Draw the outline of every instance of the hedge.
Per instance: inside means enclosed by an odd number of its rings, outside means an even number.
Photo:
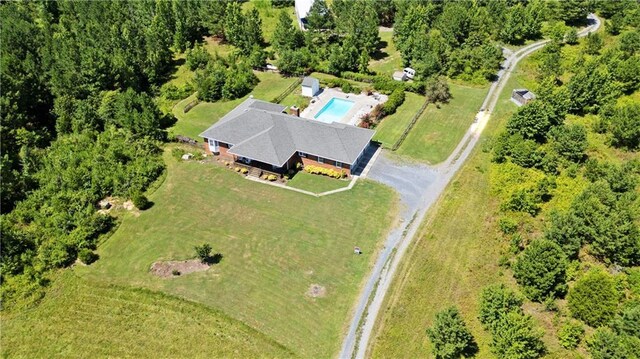
[[[398,87],[390,94],[388,99],[383,105],[383,109],[384,115],[390,115],[396,112],[397,108],[404,102],[405,98],[405,93],[402,88]]]
[[[304,167],[304,171],[311,174],[318,174],[327,176],[340,179],[346,177],[346,172],[344,171],[337,171],[335,170],[322,167],[318,166],[308,165]]]

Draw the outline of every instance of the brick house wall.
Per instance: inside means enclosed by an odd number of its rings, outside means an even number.
[[[324,159],[323,163],[319,162],[317,156],[308,154],[304,157],[300,157],[296,152],[288,161],[289,169],[296,169],[297,163],[301,163],[305,166],[308,165],[321,167],[338,171],[344,171],[349,177],[351,174],[350,164],[342,163],[339,167],[335,165],[336,161]],[[225,160],[234,161],[236,160],[236,156],[228,152],[230,145],[222,142],[218,142],[218,147],[219,151],[216,155]],[[207,139],[204,140],[204,149],[207,154],[213,154],[210,147]]]
[[[228,151],[230,147],[227,143],[218,142],[218,147],[219,151],[216,155],[226,160],[235,161],[235,157],[232,153],[228,153]],[[206,153],[210,155],[213,154],[213,153],[210,148],[208,141],[208,139],[204,139],[204,148]]]
[[[308,165],[316,166],[334,170],[346,172],[349,176],[351,175],[350,164],[342,163],[342,166],[340,167],[335,166],[335,161],[325,159],[323,163],[318,162],[318,157],[313,155],[307,154],[306,157],[299,158],[305,166]]]

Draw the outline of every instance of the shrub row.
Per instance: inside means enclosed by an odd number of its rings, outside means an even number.
[[[318,166],[308,165],[304,167],[304,171],[311,174],[318,174],[327,176],[340,179],[341,178],[345,178],[346,176],[346,172],[344,171],[337,171],[335,170],[322,167]]]
[[[165,97],[166,99],[171,100],[180,100],[185,98],[193,94],[195,90],[192,84],[188,83],[181,87],[179,87],[173,84],[167,83],[161,87],[161,95]]]
[[[351,80],[361,82],[369,83],[373,83],[376,76],[365,74],[347,71],[340,73],[340,77]]]
[[[392,92],[387,101],[383,105],[382,111],[385,116],[390,115],[396,112],[397,108],[404,102],[405,98],[405,93],[402,88],[398,87]]]
[[[272,181],[272,182],[277,180],[277,176],[273,174],[263,174],[261,177],[261,179],[265,180]]]
[[[346,80],[338,78],[327,81],[327,86],[331,88],[337,87],[341,88],[343,92],[348,93],[359,93],[361,89],[357,86],[352,84]]]

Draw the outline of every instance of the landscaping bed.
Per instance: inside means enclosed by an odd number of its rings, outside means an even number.
[[[164,278],[168,278],[195,272],[205,271],[209,269],[210,265],[198,259],[190,259],[192,260],[174,261],[159,261],[152,264],[150,271],[153,275]]]

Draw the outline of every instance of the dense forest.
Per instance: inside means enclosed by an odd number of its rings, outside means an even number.
[[[21,298],[37,299],[48,270],[69,265],[83,252],[88,259],[99,235],[108,231],[114,223],[113,217],[96,213],[96,203],[107,195],[130,197],[138,196],[162,173],[164,166],[160,157],[162,141],[167,137],[165,129],[175,120],[159,111],[153,96],[173,67],[173,53],[188,49],[205,34],[220,29],[218,12],[224,8],[222,3],[204,1],[110,2],[43,1],[39,2],[3,2],[0,6],[2,25],[1,121],[2,161],[2,291],[4,308]]]
[[[640,106],[637,95],[640,88],[640,7],[636,1],[615,3],[601,3],[600,14],[605,17],[605,33],[589,34],[579,45],[571,36],[555,39],[534,57],[537,100],[522,107],[508,119],[505,131],[492,140],[493,163],[490,173],[493,190],[500,202],[498,224],[509,249],[500,262],[511,271],[525,298],[502,286],[488,287],[483,293],[480,319],[493,336],[492,348],[498,356],[508,356],[514,342],[522,344],[522,357],[537,358],[546,352],[541,333],[521,307],[525,300],[541,303],[547,311],[556,312],[558,342],[570,351],[582,344],[594,358],[637,358],[640,345],[640,269],[640,200],[639,196],[640,168],[637,152],[640,148]]]

